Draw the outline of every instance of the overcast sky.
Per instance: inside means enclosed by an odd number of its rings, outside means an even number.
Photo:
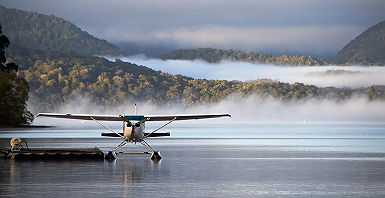
[[[125,42],[170,45],[182,48],[210,47],[268,52],[311,54],[332,54],[338,51],[348,42],[353,39],[367,28],[385,19],[385,0],[243,0],[142,0],[138,1],[124,0],[0,0],[0,4],[8,7],[54,15],[64,18],[74,23],[86,31],[100,38],[105,39],[113,43]]]

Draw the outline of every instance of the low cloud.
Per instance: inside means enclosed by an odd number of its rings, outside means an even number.
[[[241,62],[223,62],[215,64],[208,63],[204,61],[198,60],[191,61],[187,60],[171,60],[149,59],[142,55],[128,57],[121,57],[122,60],[140,65],[144,65],[153,69],[174,74],[179,74],[195,78],[208,79],[240,80],[242,81],[262,79],[271,79],[289,83],[300,82],[306,84],[310,84],[322,87],[334,86],[335,87],[353,87],[351,88],[367,87],[373,85],[385,85],[385,67],[349,66],[323,66],[319,67],[299,66],[279,66],[263,64],[256,64]],[[115,58],[109,58],[111,61]]]

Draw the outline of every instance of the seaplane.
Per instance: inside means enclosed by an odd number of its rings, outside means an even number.
[[[191,115],[187,114],[183,115],[105,115],[83,114],[73,114],[69,113],[65,114],[53,113],[40,113],[36,116],[41,117],[49,117],[71,119],[88,120],[92,120],[94,121],[111,132],[107,133],[101,133],[101,136],[110,137],[119,137],[123,139],[123,141],[115,147],[113,151],[108,151],[106,155],[105,154],[105,159],[116,159],[118,154],[124,154],[124,152],[118,152],[119,149],[128,143],[139,143],[143,145],[149,152],[142,152],[150,155],[150,160],[158,160],[162,159],[160,152],[153,149],[144,139],[151,137],[155,137],[170,136],[170,132],[163,133],[157,132],[174,121],[187,120],[192,120],[213,118],[224,117],[231,117],[231,114],[209,114]],[[119,133],[115,131],[101,122],[100,121],[123,121],[123,132]],[[145,123],[150,121],[165,121],[166,123],[149,133],[145,133]]]

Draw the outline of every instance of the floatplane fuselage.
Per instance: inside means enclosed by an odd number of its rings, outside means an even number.
[[[123,152],[118,152],[119,149],[127,143],[139,143],[146,147],[150,152],[143,152],[151,154],[150,159],[155,160],[161,159],[159,152],[154,149],[144,140],[149,137],[153,137],[170,136],[170,133],[162,133],[156,132],[166,126],[172,122],[178,120],[183,120],[202,119],[222,117],[231,115],[227,114],[212,114],[190,115],[157,115],[153,116],[135,115],[104,115],[82,114],[68,114],[46,113],[40,113],[36,116],[52,117],[59,118],[75,119],[88,120],[93,120],[113,133],[102,133],[101,136],[112,137],[119,137],[123,139],[121,143],[116,146],[114,150],[110,151],[105,155],[106,159],[115,159],[117,153],[125,153]],[[168,122],[150,133],[145,133],[145,121],[164,121]],[[118,133],[113,130],[109,127],[99,121],[123,121],[123,133]],[[137,121],[135,123],[132,121]]]

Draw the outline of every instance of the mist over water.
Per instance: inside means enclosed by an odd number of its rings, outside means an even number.
[[[230,62],[210,63],[200,60],[172,60],[150,59],[143,55],[138,55],[129,57],[119,57],[122,61],[129,62],[149,67],[153,69],[173,74],[179,74],[195,78],[208,79],[235,80],[248,81],[246,80],[268,79],[277,80],[288,83],[300,82],[306,84],[310,84],[322,87],[334,86],[335,87],[350,87],[354,88],[363,87],[367,87],[373,85],[385,85],[385,67],[373,66],[300,66],[280,66],[264,64],[255,64],[243,62]],[[111,60],[115,60],[115,57],[106,57]]]
[[[338,101],[311,99],[300,102],[285,102],[271,98],[263,99],[258,96],[254,95],[243,97],[233,94],[218,103],[207,105],[203,105],[187,106],[183,104],[178,104],[158,105],[139,101],[137,104],[137,113],[140,115],[161,115],[184,114],[210,114],[227,113],[231,114],[231,118],[210,119],[195,121],[183,121],[177,123],[200,124],[206,124],[208,123],[219,124],[223,123],[228,124],[252,123],[250,124],[263,123],[321,124],[346,123],[359,123],[363,124],[370,123],[376,124],[381,123],[385,123],[385,101],[370,101],[363,97],[359,97],[337,102]],[[135,115],[134,104],[129,102],[126,104],[114,107],[100,106],[94,107],[90,98],[85,98],[79,97],[78,99],[69,101],[63,105],[59,106],[51,112],[66,113],[98,114],[119,115]],[[52,118],[37,118],[33,124],[52,125]],[[55,125],[60,125],[61,121],[65,125],[69,124],[62,119],[55,119]],[[74,124],[85,125],[82,121],[71,122],[71,126]],[[33,104],[29,104],[29,108],[36,111]],[[122,125],[119,121],[118,125]]]

